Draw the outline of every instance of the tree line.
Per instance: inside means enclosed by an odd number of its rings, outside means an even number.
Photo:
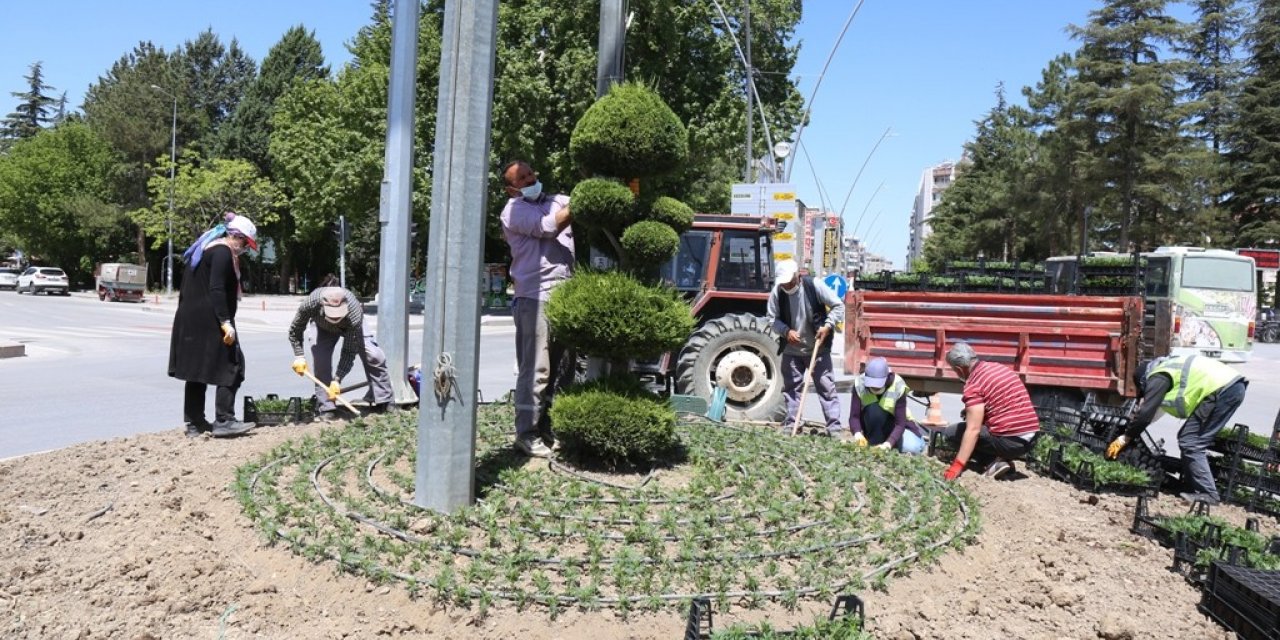
[[[1189,3],[1195,18],[1185,23],[1170,16],[1167,0],[1108,0],[1090,14],[1086,25],[1068,27],[1079,49],[1049,61],[1035,86],[1022,88],[1026,106],[1010,105],[1002,85],[995,89],[995,106],[977,123],[973,139],[965,147],[961,174],[941,196],[925,246],[925,261],[932,264],[980,254],[1005,259],[1035,259],[1087,251],[1149,250],[1159,245],[1186,244],[1232,248],[1275,245],[1280,238],[1280,37],[1280,1],[1195,0]]]
[[[169,237],[177,254],[229,209],[249,215],[258,224],[262,251],[247,262],[256,290],[285,292],[337,270],[336,222],[343,215],[348,225],[348,282],[366,296],[376,290],[380,225],[377,217],[384,156],[391,35],[390,1],[377,0],[368,21],[346,45],[352,60],[335,71],[328,65],[313,32],[300,25],[289,29],[258,64],[236,43],[207,30],[172,51],[143,41],[115,61],[87,90],[81,110],[71,112],[48,83],[38,62],[31,65],[14,111],[0,123],[0,252],[19,250],[34,260],[63,267],[80,283],[88,282],[95,263],[118,261],[147,263],[153,285],[160,285]],[[574,124],[594,101],[599,3],[573,0],[528,0],[500,3],[492,119],[490,186],[486,252],[489,262],[506,259],[497,217],[503,204],[498,167],[508,158],[533,160],[547,189],[568,191],[584,175],[567,153]],[[739,176],[745,125],[744,72],[727,31],[738,31],[737,15],[724,25],[710,0],[631,0],[625,55],[627,77],[653,86],[689,128],[690,161],[653,185],[701,210],[727,210],[731,185]],[[793,131],[801,116],[802,99],[789,76],[799,50],[793,34],[801,14],[800,0],[752,0],[753,54],[757,85],[772,130]],[[415,276],[424,267],[444,0],[422,1],[417,72],[413,204]],[[170,160],[171,125],[176,103],[176,165]]]

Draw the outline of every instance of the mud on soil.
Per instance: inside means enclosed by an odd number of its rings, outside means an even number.
[[[610,611],[570,611],[551,621],[543,610],[496,606],[480,619],[475,610],[439,606],[430,599],[410,599],[402,585],[381,586],[337,570],[333,563],[313,564],[268,541],[244,517],[231,490],[235,468],[287,440],[318,432],[320,425],[263,428],[233,440],[187,439],[179,430],[88,444],[0,463],[0,638],[420,638],[564,640],[682,639],[685,614],[677,611],[621,617]],[[863,592],[870,629],[877,637],[895,640],[963,638],[1067,639],[1104,638],[1223,639],[1233,636],[1195,610],[1199,592],[1170,570],[1171,551],[1129,533],[1135,499],[1084,493],[1026,471],[1013,481],[991,481],[969,473],[958,480],[982,502],[983,530],[971,546],[889,582],[888,592]],[[716,626],[768,618],[775,628],[787,628],[828,612],[831,603],[809,602],[793,613],[773,605],[763,612],[734,612],[716,617]],[[1151,504],[1154,513],[1178,513],[1186,508],[1176,497],[1164,496]],[[1219,507],[1214,513],[1242,525],[1246,513],[1234,507]]]

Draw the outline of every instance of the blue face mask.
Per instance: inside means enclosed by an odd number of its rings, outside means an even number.
[[[527,200],[535,200],[542,194],[542,186],[539,180],[531,185],[527,186],[520,189],[522,197]]]

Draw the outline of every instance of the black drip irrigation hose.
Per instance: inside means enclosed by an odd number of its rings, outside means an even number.
[[[685,601],[698,597],[735,599],[740,598],[788,598],[838,590],[853,583],[852,579],[821,586],[803,586],[785,590],[709,592],[695,593],[586,597],[539,594],[505,590],[480,590],[468,586],[457,592],[471,599],[493,598],[518,602],[533,602],[545,605],[567,605],[580,604],[586,606]],[[345,449],[318,462],[310,475],[311,486],[333,513],[367,524],[379,531],[400,539],[471,558],[486,558],[472,550],[433,544],[363,514],[339,508],[319,486],[319,475],[330,462],[352,452]],[[951,498],[961,515],[961,526],[949,536],[911,553],[894,558],[861,574],[859,579],[864,581],[918,558],[924,553],[949,545],[968,533],[972,520],[967,502],[954,488],[934,480]],[[726,559],[749,560],[824,551],[832,551],[883,538],[886,534],[898,531],[921,516],[914,503],[910,503],[910,515],[891,530],[825,545],[815,545],[805,549],[769,554],[738,554],[718,557],[721,562]],[[431,580],[387,568],[374,562],[371,567],[382,575],[395,578],[411,585],[433,585]],[[343,567],[368,570],[367,563],[350,562],[350,558],[364,559],[360,554],[344,554],[322,549],[328,557]],[[261,477],[269,470],[291,458],[284,456],[267,463],[254,473],[250,481],[250,496],[257,498]],[[275,535],[295,546],[306,544],[278,526],[274,531]],[[906,489],[872,471],[871,476],[904,496]],[[937,503],[939,509],[946,507],[946,502],[940,498]],[[695,558],[702,563],[717,557]],[[613,563],[613,558],[597,561],[606,564]],[[365,468],[370,474],[375,462]],[[685,562],[677,557],[669,562]],[[550,564],[567,564],[561,560]]]

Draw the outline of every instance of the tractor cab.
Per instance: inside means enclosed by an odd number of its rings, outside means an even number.
[[[700,321],[732,312],[747,312],[763,315],[773,278],[772,235],[777,228],[773,221],[752,216],[700,214],[695,217],[692,228],[682,234],[678,253],[661,269],[662,280],[688,296]]]
[[[772,235],[778,229],[772,219],[737,215],[697,215],[691,228],[682,234],[678,252],[661,270],[662,279],[688,297],[699,326],[679,353],[669,354],[642,368],[662,386],[669,384],[675,392],[711,399],[716,389],[724,390],[727,420],[780,420],[785,412],[782,393],[779,341],[765,316],[773,278]]]

